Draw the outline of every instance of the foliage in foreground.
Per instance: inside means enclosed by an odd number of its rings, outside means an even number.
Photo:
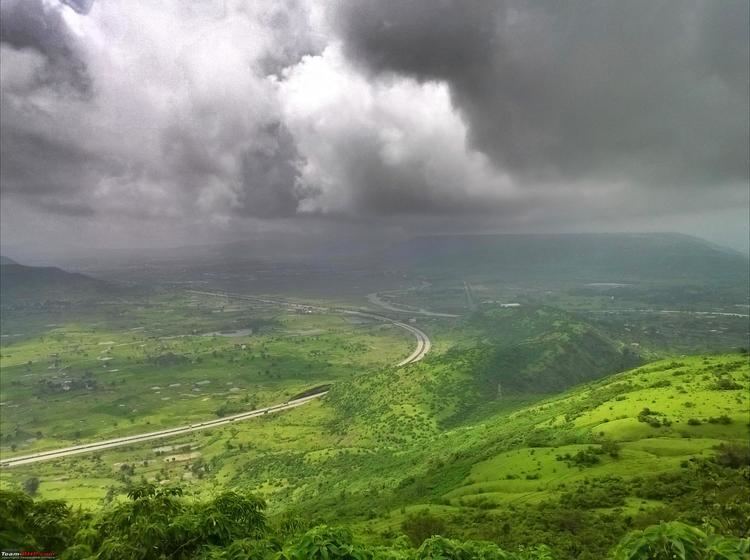
[[[95,515],[73,510],[61,501],[35,500],[20,492],[2,491],[0,497],[0,541],[3,548],[49,550],[60,552],[62,560],[148,560],[152,559],[263,560],[555,560],[551,550],[544,545],[508,552],[489,542],[461,541],[434,535],[426,539],[416,551],[403,536],[387,547],[370,546],[357,541],[347,529],[320,526],[304,531],[304,523],[285,523],[279,527],[271,525],[264,514],[265,503],[257,497],[233,492],[225,492],[206,502],[192,501],[182,496],[182,488],[160,488],[148,482],[130,489],[127,500]],[[678,522],[672,522],[629,533],[610,554],[618,560],[739,560],[746,557],[750,549],[750,541],[733,537],[725,537]]]

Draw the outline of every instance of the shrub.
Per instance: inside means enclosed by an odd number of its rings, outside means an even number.
[[[720,444],[717,449],[717,453],[714,459],[720,465],[735,469],[743,467],[750,467],[750,446],[735,444]]]
[[[421,512],[410,514],[402,523],[401,528],[415,546],[419,546],[427,539],[435,535],[445,534],[446,525],[443,519],[432,514],[425,510]]]
[[[333,528],[323,525],[310,530],[295,542],[285,547],[283,551],[277,556],[278,560],[351,560],[364,559],[373,557],[362,546],[354,544],[352,536],[348,530],[340,528]],[[246,556],[235,556],[231,558],[245,558]]]
[[[669,387],[672,385],[671,381],[670,381],[666,379],[662,379],[662,380],[657,381],[650,385],[651,388],[660,388]]]
[[[648,424],[653,427],[657,428],[663,426],[667,427],[671,425],[671,421],[666,418],[664,414],[656,411],[653,411],[646,407],[639,413],[637,418],[639,422],[643,422]],[[658,417],[663,417],[661,419]]]
[[[26,479],[23,483],[23,488],[26,493],[32,496],[34,496],[39,488],[40,482],[39,478],[35,476]]]
[[[692,560],[735,559],[739,560],[745,557],[750,551],[750,542],[746,539],[729,538],[705,533],[699,529],[679,522],[671,522],[650,527],[642,531],[635,531],[625,536],[618,545],[615,551],[615,560],[661,560],[688,559]]]
[[[737,390],[742,388],[742,385],[735,383],[733,379],[729,377],[719,377],[710,387],[714,390],[719,390],[723,391],[728,390]]]

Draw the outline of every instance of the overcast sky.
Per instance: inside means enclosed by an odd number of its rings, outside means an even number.
[[[747,251],[750,190],[748,179],[748,51],[749,5],[747,0],[551,0],[547,1],[395,0],[220,0],[123,2],[112,0],[0,0],[0,158],[2,247],[17,252],[81,247],[140,247],[184,245],[241,239],[267,231],[535,232],[681,230]]]

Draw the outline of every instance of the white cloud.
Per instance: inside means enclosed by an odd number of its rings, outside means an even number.
[[[370,80],[348,64],[342,56],[339,47],[333,44],[320,55],[307,57],[286,71],[280,85],[280,96],[285,121],[293,135],[305,163],[301,170],[302,187],[317,194],[302,201],[301,208],[304,212],[359,213],[429,213],[454,210],[488,203],[495,204],[516,194],[508,177],[493,169],[485,157],[467,147],[467,127],[451,104],[449,92],[445,84],[435,82],[419,83],[410,79],[393,77]]]

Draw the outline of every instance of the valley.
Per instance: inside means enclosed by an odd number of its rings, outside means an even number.
[[[746,488],[742,478],[750,423],[750,366],[746,346],[749,322],[739,306],[736,286],[710,293],[694,281],[663,280],[685,299],[663,299],[664,288],[645,282],[591,282],[598,274],[543,285],[489,280],[485,272],[468,278],[408,269],[374,292],[351,263],[328,273],[339,292],[300,294],[281,290],[241,291],[234,271],[209,280],[177,266],[171,281],[156,281],[139,271],[127,286],[102,277],[107,293],[57,290],[54,297],[4,299],[0,364],[2,370],[0,487],[5,491],[32,487],[36,500],[60,500],[102,515],[127,505],[136,488],[177,489],[189,503],[205,503],[224,491],[250,493],[263,501],[270,523],[294,521],[298,536],[319,525],[344,526],[363,547],[389,547],[401,538],[406,553],[436,533],[460,541],[489,541],[508,551],[544,544],[556,558],[602,559],[627,534],[662,521],[699,524],[710,508],[695,498],[710,486],[713,516],[735,537],[745,536]],[[294,262],[280,269],[295,277],[304,266]]]
[[[0,0],[0,557],[63,560],[750,560],[750,13],[747,0],[644,1],[224,0],[136,2],[93,0]]]

